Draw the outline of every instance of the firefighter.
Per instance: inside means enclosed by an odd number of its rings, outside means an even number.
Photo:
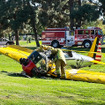
[[[50,46],[41,45],[40,48],[39,48],[35,51],[41,52],[45,52],[47,50],[48,51],[50,56],[48,57],[51,59],[55,62],[56,68],[57,77],[60,78],[64,79],[65,78],[66,78],[65,70],[66,62],[64,55],[61,49],[55,48],[54,48]],[[51,52],[51,53],[50,54],[50,52]]]

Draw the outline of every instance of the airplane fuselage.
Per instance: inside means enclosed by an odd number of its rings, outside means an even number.
[[[70,60],[68,62],[69,66],[71,66],[73,68],[80,68],[88,66],[91,66],[92,63],[89,61],[95,60],[93,58],[83,55],[77,53],[72,51],[71,54],[72,56],[71,57],[66,53],[64,53],[66,60]]]

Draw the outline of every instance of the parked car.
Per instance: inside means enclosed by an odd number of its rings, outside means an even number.
[[[10,45],[14,44],[14,41],[10,41],[9,39],[4,38],[0,38],[0,45]]]

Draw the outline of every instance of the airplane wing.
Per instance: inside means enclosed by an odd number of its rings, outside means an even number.
[[[66,70],[66,79],[74,80],[85,81],[89,82],[104,83],[105,85],[105,73],[94,72],[90,71],[86,71],[78,69],[72,69],[70,70]],[[14,45],[10,45],[5,47],[0,47],[0,53],[5,54],[3,55],[9,56],[9,57],[14,59],[15,60],[19,62],[19,59],[22,58],[26,58],[34,51],[32,50],[18,46]],[[57,75],[54,74],[55,68],[51,69],[53,70],[48,71],[49,74],[56,77]],[[91,60],[90,62],[102,64],[105,64],[105,63],[94,60]]]
[[[0,53],[1,53],[19,62],[19,59],[22,58],[26,58],[34,51],[20,46],[14,45],[8,45],[10,46],[0,47]]]
[[[79,70],[75,69],[71,69],[73,70],[66,70],[66,78],[72,80],[74,80],[79,81],[77,80],[81,81],[92,82],[97,83],[101,83],[105,84],[105,73],[96,72],[83,70],[77,69]]]
[[[82,81],[88,82],[99,83],[105,84],[105,73],[96,72],[83,70],[77,69],[67,69],[66,71],[65,69],[66,75],[66,79],[69,80]],[[58,76],[54,74],[55,69],[53,69],[48,72],[48,73],[53,76],[56,77]]]
[[[91,60],[93,61],[89,61],[96,64],[100,64],[105,65],[105,63],[103,62],[98,61],[94,60]]]

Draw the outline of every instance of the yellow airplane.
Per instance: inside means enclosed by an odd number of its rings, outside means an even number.
[[[68,70],[67,68],[66,73],[66,79],[75,80],[87,81],[90,82],[105,83],[105,73],[95,72],[82,70],[78,69],[85,66],[90,66],[90,65],[95,63],[100,64],[101,64],[105,65],[105,63],[101,62],[100,63],[101,58],[101,54],[100,56],[101,50],[100,46],[101,44],[99,43],[99,39],[96,37],[88,54],[88,56],[85,56],[77,53],[73,51],[70,51],[70,53],[64,53],[66,59],[71,61],[70,64],[70,66],[74,69]],[[39,62],[43,59],[43,54],[42,56],[39,52],[28,49],[20,46],[14,45],[8,45],[10,46],[0,47],[0,53],[1,53],[19,62],[20,64],[20,59],[23,58],[25,58],[25,64],[22,64],[23,71],[28,71],[30,77],[32,72],[32,71],[36,69],[40,68]],[[50,75],[55,77],[58,75],[54,74],[55,69],[55,65],[51,63],[50,65],[49,63],[50,70],[48,70],[47,74],[51,74]],[[34,58],[36,59],[32,60],[32,56],[36,57]]]

